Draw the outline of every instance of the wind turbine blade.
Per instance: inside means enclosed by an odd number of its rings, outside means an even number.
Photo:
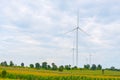
[[[74,29],[63,34],[66,34],[74,31],[75,30],[77,29],[75,27]]]
[[[78,28],[78,29],[87,35],[90,36],[87,32],[80,28]]]

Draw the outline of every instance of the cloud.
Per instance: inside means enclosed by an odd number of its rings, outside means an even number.
[[[77,24],[76,17],[77,7],[79,7],[80,21],[80,28],[81,28],[91,35],[92,36],[86,36],[84,33],[80,32],[79,37],[79,57],[84,56],[88,56],[89,53],[93,53],[93,55],[96,55],[94,59],[95,59],[95,64],[99,62],[104,64],[108,62],[112,59],[112,55],[106,56],[110,53],[109,50],[111,50],[111,54],[113,54],[115,50],[116,53],[114,54],[118,55],[119,49],[119,29],[120,31],[119,25],[120,27],[119,20],[119,1],[117,0],[112,1],[106,0],[103,1],[99,0],[92,1],[88,0],[78,0],[74,1],[74,0],[70,1],[68,0],[64,1],[58,0],[59,1],[52,0],[54,1],[36,0],[37,1],[29,0],[25,1],[23,0],[17,1],[13,0],[9,1],[7,0],[5,1],[1,1],[0,10],[0,34],[1,37],[0,42],[2,51],[0,54],[2,54],[5,61],[7,56],[8,61],[10,58],[16,61],[16,63],[20,63],[20,61],[24,61],[27,61],[24,63],[28,64],[32,62],[40,61],[39,60],[39,58],[42,58],[42,60],[50,62],[55,61],[55,63],[60,64],[72,63],[72,52],[73,54],[72,48],[74,47],[73,44],[75,45],[75,32],[72,32],[68,34],[63,34],[66,32],[71,30],[76,27],[76,22]],[[83,63],[81,64],[82,66],[86,62],[84,57],[79,59],[79,63]],[[20,60],[16,60],[15,57],[17,57],[17,55]],[[33,58],[30,61],[29,58]],[[98,60],[102,58],[102,61]],[[103,55],[102,57],[99,55]],[[8,56],[11,55],[11,57]]]

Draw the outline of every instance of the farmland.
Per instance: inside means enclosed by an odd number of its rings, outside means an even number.
[[[32,68],[12,67],[0,67],[0,72],[2,72],[2,70],[6,70],[7,73],[5,77],[0,76],[1,77],[0,80],[120,80],[120,71],[115,71],[105,70],[104,76],[101,71],[102,70],[65,70],[61,72],[57,70],[55,71],[50,70],[38,69]]]

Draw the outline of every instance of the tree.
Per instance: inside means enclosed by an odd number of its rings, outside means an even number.
[[[47,69],[50,70],[51,68],[51,66],[49,65],[47,65]]]
[[[97,68],[95,64],[93,64],[91,68],[91,70],[96,70],[96,68]]]
[[[34,68],[34,65],[32,64],[28,65],[31,67],[29,68]]]
[[[90,69],[90,65],[88,64],[86,65],[84,65],[84,69]]]
[[[1,62],[1,66],[8,66],[7,62],[5,61],[3,62]]]
[[[57,66],[54,64],[56,63],[52,63],[52,70],[57,70]]]
[[[71,68],[74,70],[77,70],[78,68],[79,67],[75,66]]]
[[[38,68],[36,69],[40,68],[40,64],[39,63],[35,63],[35,68]]]
[[[71,65],[65,65],[65,69],[68,70],[72,69],[71,68]]]
[[[47,69],[48,68],[47,63],[48,62],[43,62],[42,64],[42,68]]]
[[[64,68],[64,66],[62,64],[59,68],[59,72],[60,70],[62,72]]]
[[[113,66],[109,69],[111,70],[115,70],[115,67]]]
[[[102,68],[103,67],[99,64],[97,67],[97,70],[101,70]]]
[[[22,67],[24,67],[24,63],[22,61],[21,66]]]
[[[11,67],[15,65],[14,64],[11,60],[10,62],[10,65]]]

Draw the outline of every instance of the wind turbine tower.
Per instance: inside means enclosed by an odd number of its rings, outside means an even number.
[[[78,64],[79,58],[78,60],[79,56],[78,53],[79,53],[78,49],[79,47],[78,43],[79,45],[79,30],[83,32],[84,33],[89,36],[89,34],[84,31],[84,30],[79,27],[79,11],[78,9],[77,16],[77,27],[75,28],[71,31],[68,31],[71,32],[76,31],[76,47],[74,48],[77,48],[73,50],[76,50],[76,66],[78,66]],[[73,60],[74,62],[74,57]],[[67,32],[67,33],[68,33],[69,32]]]

